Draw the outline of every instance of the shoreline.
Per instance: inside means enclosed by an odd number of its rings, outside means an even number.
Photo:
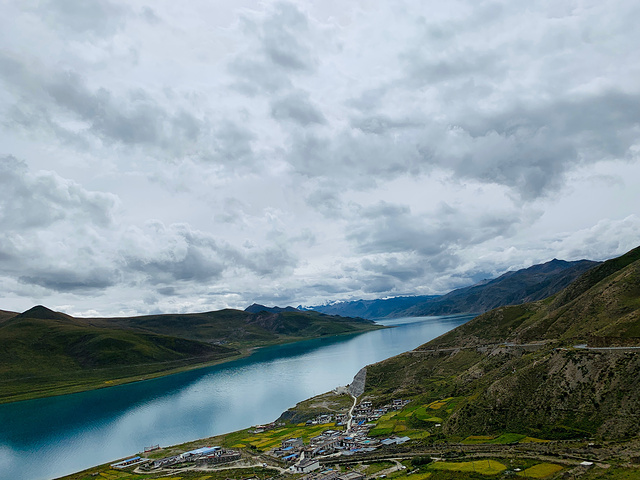
[[[332,335],[304,338],[290,338],[258,345],[238,347],[239,353],[226,357],[208,361],[185,365],[169,369],[106,380],[96,379],[91,384],[91,380],[75,386],[71,385],[51,386],[45,391],[35,391],[8,396],[0,397],[0,406],[40,399],[75,394],[155,379],[204,368],[215,366],[249,357],[261,349],[271,347],[324,338],[334,338],[349,335],[355,335],[386,328],[394,328],[374,323],[370,328],[354,332],[348,332]]]

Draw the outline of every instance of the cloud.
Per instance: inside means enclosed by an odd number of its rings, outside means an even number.
[[[98,0],[90,2],[84,2],[80,0],[48,0],[39,7],[47,20],[62,33],[72,32],[77,35],[83,35],[90,34],[98,36],[112,35],[123,28],[127,11],[126,7],[107,0]]]
[[[0,197],[0,222],[3,226],[3,233],[20,231],[24,229],[36,229],[45,228],[57,222],[68,220],[88,222],[100,227],[107,227],[112,223],[114,210],[119,200],[112,194],[87,191],[74,182],[62,178],[51,172],[31,172],[26,164],[12,156],[0,157],[0,188],[4,194]]]
[[[244,48],[228,63],[228,70],[234,78],[234,88],[249,95],[264,93],[270,94],[292,87],[292,79],[299,75],[314,72],[317,61],[314,54],[314,46],[309,42],[313,37],[307,16],[300,11],[296,5],[288,2],[279,2],[260,13],[245,12],[240,23]]]
[[[300,91],[290,93],[283,97],[278,98],[271,103],[271,114],[276,120],[285,121],[291,121],[305,127],[311,124],[323,124],[327,122],[322,114],[315,106],[310,103],[308,94]]]
[[[347,238],[355,243],[358,251],[365,254],[372,254],[403,252],[412,252],[428,256],[435,256],[447,250],[482,243],[489,239],[508,234],[510,230],[516,228],[520,220],[515,212],[505,212],[501,215],[495,213],[478,215],[464,213],[443,203],[433,215],[413,215],[407,206],[381,202],[375,205],[361,209],[359,225],[353,226]]]
[[[195,2],[179,8],[169,2],[127,3],[120,0],[52,1],[36,3],[6,3],[0,7],[0,144],[4,146],[0,159],[0,283],[11,309],[31,302],[65,305],[72,311],[137,312],[209,309],[263,302],[320,303],[338,298],[436,293],[553,258],[606,258],[637,244],[640,197],[640,106],[637,1],[537,4],[459,2],[439,5],[410,0],[395,3],[359,0],[338,6],[328,2]]]

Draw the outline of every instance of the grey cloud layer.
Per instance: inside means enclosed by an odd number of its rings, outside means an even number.
[[[99,292],[124,298],[118,308],[140,311],[238,306],[255,301],[310,303],[340,297],[442,292],[481,277],[558,256],[603,258],[635,245],[640,234],[636,170],[640,153],[640,64],[637,1],[528,3],[457,1],[447,5],[417,1],[348,3],[338,9],[321,2],[277,1],[241,9],[231,3],[196,1],[177,10],[174,1],[143,2],[59,0],[0,7],[0,29],[7,33],[0,43],[0,155],[0,287],[20,298],[52,299],[52,292],[64,293],[65,303],[86,305]],[[595,184],[607,209],[590,200],[587,187]],[[570,216],[567,228],[555,215]],[[613,176],[614,183],[601,182],[603,175]]]

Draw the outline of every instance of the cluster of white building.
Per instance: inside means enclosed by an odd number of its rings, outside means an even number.
[[[306,422],[306,425],[319,425],[334,422],[338,426],[346,424],[348,416],[347,414],[322,414],[313,419]]]
[[[156,469],[189,462],[193,462],[200,466],[215,464],[228,463],[241,459],[241,455],[238,451],[224,449],[218,446],[210,447],[208,446],[182,453],[182,454],[155,460],[147,465],[149,469]]]
[[[374,409],[371,401],[363,401],[357,405],[353,412],[353,423],[357,424],[374,421],[390,411],[396,410],[400,410],[406,406],[411,400],[395,399],[391,403]]]

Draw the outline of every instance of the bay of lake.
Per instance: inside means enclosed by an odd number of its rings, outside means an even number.
[[[259,349],[248,357],[219,365],[145,381],[81,393],[0,405],[0,480],[26,480],[50,479],[141,452],[145,446],[157,444],[166,446],[224,433],[275,420],[284,411],[300,401],[349,383],[362,367],[412,349],[468,321],[475,315],[457,315],[444,317],[417,317],[378,321],[382,325],[395,327],[355,335],[324,338]]]

